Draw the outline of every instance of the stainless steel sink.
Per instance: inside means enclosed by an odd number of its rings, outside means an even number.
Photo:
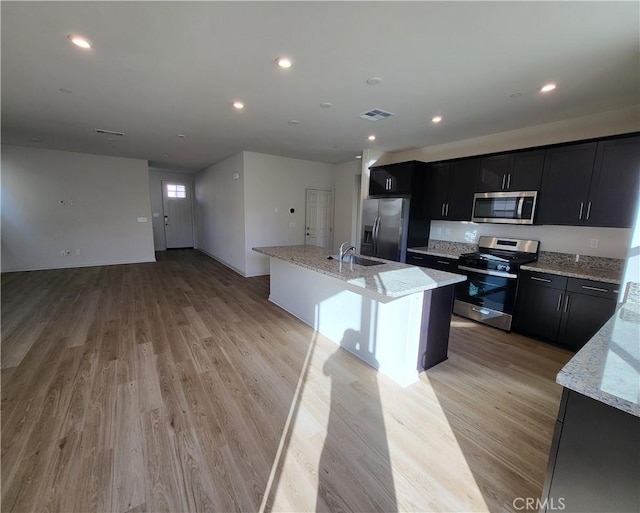
[[[359,256],[347,254],[347,255],[343,256],[342,261],[348,263],[353,263],[359,265],[366,266],[370,266],[383,265],[384,263]],[[338,260],[340,259],[339,255],[332,255],[327,258]]]

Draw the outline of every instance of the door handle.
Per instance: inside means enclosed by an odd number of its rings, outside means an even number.
[[[165,226],[168,226],[168,216],[166,215],[164,216]]]

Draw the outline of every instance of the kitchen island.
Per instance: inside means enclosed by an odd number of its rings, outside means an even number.
[[[542,511],[562,510],[566,512],[640,512],[640,284],[632,284],[625,302],[596,334],[567,364],[557,376],[556,382],[564,387],[553,440],[542,498]]]
[[[363,265],[344,263],[329,258],[334,252],[314,246],[277,246],[253,248],[253,250],[270,257],[270,301],[297,317],[331,340],[389,377],[403,387],[417,381],[419,372],[433,366],[447,358],[449,331],[454,285],[465,280],[466,276],[367,257],[374,265]]]

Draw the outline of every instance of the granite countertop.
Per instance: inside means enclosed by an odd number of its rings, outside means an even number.
[[[339,261],[327,257],[337,254],[337,250],[333,251],[313,246],[294,246],[256,247],[252,250],[267,256],[280,259],[323,274],[342,280],[353,286],[369,290],[391,298],[402,297],[413,293],[451,285],[466,280],[465,276],[437,270],[418,267],[406,264],[366,256],[367,259],[383,262],[383,265],[369,266],[353,265],[353,272],[348,263],[343,261],[342,272],[339,271]]]
[[[415,247],[413,248],[408,248],[406,252],[410,252],[440,257],[455,259],[458,259],[462,252],[456,253],[451,250],[439,250],[426,247]]]
[[[575,278],[586,279],[619,285],[621,282],[621,273],[619,270],[594,268],[590,267],[574,265],[558,262],[543,262],[540,261],[523,265],[519,269],[524,270],[542,272]]]
[[[596,334],[563,368],[557,376],[556,382],[569,389],[636,416],[640,418],[640,302],[627,302],[618,309],[614,315]]]

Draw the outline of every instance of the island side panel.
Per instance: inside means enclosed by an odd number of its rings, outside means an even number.
[[[448,359],[448,344],[450,332],[451,318],[455,286],[452,285],[425,291],[424,295],[419,352],[420,357],[417,363],[419,371],[428,369]]]
[[[421,292],[394,299],[381,296],[338,279],[271,257],[270,301],[294,315],[326,337],[389,377],[401,386],[406,386],[418,380],[417,366],[424,294]]]

